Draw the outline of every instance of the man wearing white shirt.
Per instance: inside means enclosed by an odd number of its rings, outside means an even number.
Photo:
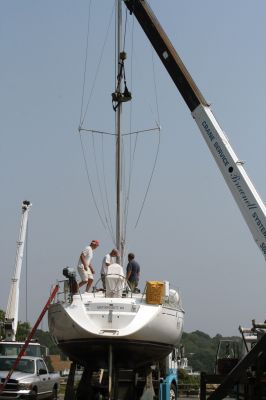
[[[86,246],[84,250],[82,252],[79,258],[77,269],[81,278],[81,282],[79,284],[79,288],[84,285],[86,284],[86,292],[89,292],[89,290],[93,282],[93,275],[95,271],[91,263],[93,258],[93,252],[99,245],[99,241],[97,240],[92,240],[89,246]]]
[[[105,277],[107,274],[109,265],[113,264],[115,262],[114,257],[118,257],[119,253],[118,250],[114,249],[111,249],[113,250],[109,253],[103,258],[101,272],[101,278],[104,290],[106,288],[105,283]]]

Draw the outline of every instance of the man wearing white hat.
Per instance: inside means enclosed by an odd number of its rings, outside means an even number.
[[[81,279],[81,282],[79,282],[79,288],[86,284],[86,292],[89,292],[89,290],[93,282],[93,275],[95,271],[91,263],[93,258],[93,252],[99,245],[99,241],[97,240],[92,240],[89,246],[86,246],[85,248],[80,255],[77,268]]]

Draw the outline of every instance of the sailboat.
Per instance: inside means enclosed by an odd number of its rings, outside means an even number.
[[[106,278],[106,290],[94,287],[91,293],[84,293],[76,292],[75,277],[73,271],[64,271],[67,278],[62,284],[61,296],[49,307],[48,316],[49,330],[61,350],[72,360],[87,368],[107,368],[111,365],[117,368],[141,368],[164,359],[179,343],[182,336],[184,313],[179,291],[173,288],[167,279],[167,269],[165,281],[147,280],[143,293],[138,290],[132,291],[120,264],[122,262],[124,245],[121,230],[122,187],[121,183],[122,163],[122,135],[120,125],[122,106],[131,96],[127,88],[123,88],[119,79],[116,88],[112,96],[116,113],[116,205],[116,246],[121,256],[116,263],[109,266]],[[122,0],[117,0],[117,27],[116,31],[117,39],[117,70],[121,71],[125,55],[121,45],[122,41],[121,14]]]

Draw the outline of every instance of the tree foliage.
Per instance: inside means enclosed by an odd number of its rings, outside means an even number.
[[[0,322],[3,322],[5,317],[5,312],[2,310],[0,310]]]
[[[195,371],[210,373],[210,374],[214,372],[215,363],[218,346],[220,341],[223,337],[219,334],[212,338],[207,334],[198,330],[191,333],[183,333],[182,340],[182,344],[185,349],[185,355],[188,359],[189,366],[191,366],[194,372]],[[226,339],[239,340],[239,337],[226,337]]]
[[[27,322],[23,322],[19,321],[18,324],[16,336],[16,340],[19,341],[25,341],[29,333],[31,328],[29,323]]]
[[[57,354],[61,354],[61,358],[64,359],[65,357],[58,347],[55,343],[50,333],[46,331],[47,332],[40,330],[42,329],[37,329],[36,333],[34,336],[35,339],[43,346],[47,347],[49,350],[49,354],[53,354],[53,355]]]

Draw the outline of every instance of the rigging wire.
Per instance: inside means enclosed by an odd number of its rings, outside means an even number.
[[[160,131],[160,128],[156,122],[157,126],[154,128],[145,129],[133,131],[128,133],[124,133],[123,136],[127,136],[134,135],[136,134],[149,132],[157,130],[158,131]]]
[[[129,154],[129,167],[128,188],[126,194],[125,192],[124,207],[124,240],[126,243],[127,227],[128,220],[129,206],[129,202],[131,189],[132,175],[133,171],[132,152],[132,138],[130,135]],[[132,89],[133,85],[133,60],[134,38],[135,18],[132,18],[131,41],[131,46],[130,69],[131,73],[130,80],[130,86]],[[132,102],[130,102],[129,132],[131,132],[132,128],[132,119],[133,109]],[[136,141],[138,136],[139,135],[135,136],[135,147],[136,145]],[[126,36],[124,36],[124,50],[125,48],[125,42]],[[126,22],[127,20],[127,12],[126,14]],[[125,27],[126,32],[126,28],[127,24]]]
[[[88,46],[89,40],[90,24],[91,6],[91,0],[90,0],[89,5],[88,21],[87,26],[86,46],[85,55],[84,69],[83,76],[82,96],[81,105],[80,117],[79,126],[83,125],[82,124],[82,117],[84,101],[85,91],[86,82],[86,78],[88,54]]]
[[[127,23],[128,11],[126,8],[125,15],[126,13],[125,22],[124,34],[123,47],[123,51],[125,51],[126,34]]]
[[[124,202],[125,206],[124,213],[124,232],[125,242],[126,240],[126,235],[128,218],[129,202],[129,198],[131,189],[132,167],[132,139],[130,135],[129,152],[129,170],[128,189],[126,195],[125,193],[125,198]],[[130,69],[131,73],[130,80],[130,86],[132,89],[133,85],[133,59],[134,37],[134,26],[135,18],[132,19],[131,40],[131,46]],[[133,111],[132,101],[130,104],[129,131],[131,131],[132,127],[132,117]]]
[[[98,133],[104,135],[116,136],[115,135],[114,133],[113,133],[102,131],[91,129],[79,128],[79,132],[82,131],[84,131],[92,133]]]
[[[130,133],[122,135],[131,135],[136,133],[133,150],[132,149],[132,142],[130,137],[130,146],[129,144],[130,149],[129,154],[130,154],[129,161],[129,173],[127,195],[126,193],[125,202],[124,216],[125,224],[124,228],[125,230],[125,239],[126,237],[127,225],[128,219],[129,207],[130,195],[132,183],[132,178],[134,166],[136,149],[139,136],[138,134],[140,131],[131,132],[132,120],[132,104],[130,110]],[[159,152],[160,144],[160,135],[159,139],[155,158],[150,178],[147,187],[140,211],[136,222],[135,227],[136,228],[140,219],[147,197],[150,187],[155,169],[157,162]],[[159,108],[158,101],[157,90],[154,65],[153,52],[152,53],[153,77],[154,88],[156,100],[156,105],[157,115],[158,121],[160,120],[159,115]],[[131,87],[133,87],[132,83],[133,77],[133,69],[132,67],[133,61],[134,45],[133,47],[134,39],[133,41],[134,35],[133,36],[134,28],[134,23],[135,19],[133,17],[131,40]],[[156,122],[157,126],[156,128],[143,130],[140,132],[145,132],[155,130],[160,130],[159,123],[160,122]]]
[[[157,149],[151,174],[148,184],[143,200],[138,217],[136,222],[135,227],[136,228],[139,222],[147,197],[150,187],[154,173],[158,158],[160,146],[160,125],[157,127],[159,128],[159,132]],[[153,49],[152,51],[152,60],[153,72],[154,84],[155,96],[157,108],[158,121],[160,121],[159,116],[159,110],[158,101],[157,88],[155,76],[154,60],[153,55]]]
[[[82,96],[79,131],[82,151],[85,165],[86,173],[95,207],[102,224],[105,229],[107,228],[114,243],[115,243],[113,226],[111,217],[106,180],[106,169],[104,161],[105,159],[104,154],[103,135],[114,135],[112,133],[83,128],[83,126],[94,91],[100,68],[100,66],[106,45],[110,30],[111,22],[113,18],[114,6],[113,6],[109,22],[97,66],[97,70],[95,74],[84,113],[83,114],[84,104],[88,55],[88,47],[90,26],[91,14],[91,1],[90,1],[86,47],[86,53],[84,70]],[[93,189],[85,154],[84,145],[81,136],[81,131],[85,131],[93,133],[100,133],[102,137],[102,160],[103,182],[101,185],[98,164],[96,158],[95,144],[93,135],[94,158],[100,195],[103,209],[103,216],[98,207]],[[124,242],[126,237],[129,210],[130,196],[136,151],[140,132],[148,132],[156,129],[160,132],[159,123],[157,122],[157,128],[143,130],[132,132],[132,104],[130,107],[130,126],[129,133],[124,133],[123,136],[130,135],[129,164],[128,181],[127,190],[125,184],[124,213],[123,232]],[[148,194],[156,166],[160,147],[160,133],[159,138],[155,157],[152,170],[138,216],[135,226],[135,229],[139,222]],[[159,109],[153,56],[152,58],[153,68],[153,76],[155,92],[157,114],[159,122]],[[131,45],[132,50],[131,55],[131,88],[133,79],[133,70],[132,66],[133,62],[133,35],[135,18],[133,17]],[[126,44],[127,20],[128,14],[126,10],[125,24],[123,42],[123,50],[125,50]],[[116,79],[119,79],[117,69],[117,65],[115,62]],[[122,143],[123,149],[123,156],[125,161],[124,145]],[[117,58],[117,48],[115,44],[116,60]],[[125,71],[123,68],[124,79],[126,82]],[[132,142],[132,135],[135,135],[134,142]],[[103,196],[102,184],[104,188],[104,194]]]
[[[109,19],[108,27],[107,27],[103,43],[98,61],[97,66],[96,72],[92,83],[85,110],[84,112],[84,105],[87,69],[88,55],[88,47],[90,33],[91,17],[91,0],[90,1],[89,8],[88,23],[86,43],[85,61],[83,79],[82,97],[79,127],[80,140],[83,157],[85,166],[86,174],[90,189],[94,205],[96,209],[101,222],[104,228],[108,230],[112,240],[114,243],[114,236],[108,199],[106,182],[104,173],[104,190],[108,213],[108,217],[107,214],[104,199],[102,187],[99,175],[99,170],[96,155],[94,136],[93,137],[94,160],[95,164],[96,172],[96,177],[98,184],[99,191],[103,210],[101,214],[100,209],[96,201],[96,197],[93,188],[88,165],[86,158],[85,150],[81,135],[82,130],[89,131],[93,133],[95,132],[104,134],[110,135],[110,133],[90,130],[85,129],[82,127],[84,123],[89,107],[95,88],[97,79],[102,61],[103,56],[106,46],[109,35],[111,24],[113,17],[115,6],[113,5]],[[104,161],[104,156],[103,159],[103,170],[105,170]],[[102,153],[103,151],[103,145],[102,147]]]
[[[83,117],[81,118],[79,130],[82,127],[87,114],[89,105],[94,91],[98,75],[100,70],[100,66],[106,45],[110,30],[111,24],[113,18],[114,10],[114,6],[113,6],[109,20],[108,26],[106,32],[106,33],[98,62],[97,67],[92,86],[90,92],[85,111]],[[86,52],[86,58],[87,60],[88,49],[87,47]]]
[[[160,144],[160,134],[159,136],[159,140],[158,142],[156,154],[152,171],[148,184],[142,204],[138,217],[136,222],[135,227],[136,228],[140,219],[146,200],[150,187],[151,183],[154,173],[157,162],[159,152]]]
[[[112,220],[111,215],[109,202],[108,197],[107,188],[106,177],[105,166],[104,147],[103,135],[101,136],[102,142],[102,147],[101,145],[102,151],[102,157],[103,163],[102,161],[103,173],[103,182],[105,194],[107,206],[108,216],[109,220],[111,237],[114,245],[115,245],[115,236],[113,228]]]
[[[93,202],[96,209],[101,222],[105,230],[106,228],[104,221],[101,215],[98,207],[97,204],[94,193],[92,187],[91,179],[90,178],[88,166],[85,154],[84,146],[82,141],[81,134],[79,134],[81,146],[83,157],[84,160],[86,173],[92,196]]]
[[[135,139],[133,147],[132,145],[131,136],[130,139],[130,146],[129,169],[128,186],[127,193],[125,199],[125,208],[124,212],[125,226],[125,238],[126,236],[129,208],[130,195],[132,183],[132,178],[135,161],[135,156],[137,145],[139,135],[137,130],[136,133]],[[138,224],[141,217],[142,213],[147,197],[150,187],[154,173],[158,158],[160,145],[160,135],[159,133],[159,138],[155,157],[152,170],[144,197],[142,203],[136,222],[135,227],[136,228]],[[160,133],[160,127],[159,106],[158,101],[157,88],[155,74],[153,51],[152,52],[153,80],[155,96],[156,101],[157,119],[157,128]],[[133,64],[134,42],[134,24],[135,18],[132,19],[131,48],[131,88],[133,87],[132,83],[133,77],[133,70],[132,66]],[[130,107],[130,132],[128,135],[134,134],[131,132],[132,120],[132,104]],[[146,131],[155,130],[153,129],[147,129]]]
[[[156,123],[158,125],[154,128],[144,129],[143,130],[131,131],[127,133],[123,133],[122,135],[123,137],[126,136],[134,135],[140,133],[144,133],[153,131],[158,130],[160,130],[160,126],[159,128],[157,121]],[[116,136],[116,134],[114,133],[103,131],[95,130],[93,129],[79,128],[79,131],[83,131],[93,133],[97,133],[103,135]]]
[[[131,188],[132,182],[133,168],[137,146],[139,134],[138,132],[135,137],[133,149],[130,159],[130,164],[131,164],[129,169],[130,169],[129,177],[128,190],[126,200],[125,214],[126,212],[125,222],[127,225],[129,209],[130,197]],[[130,147],[132,148],[132,143],[130,143]]]
[[[98,185],[100,196],[102,204],[103,210],[104,215],[107,228],[112,238],[113,238],[112,233],[113,233],[112,228],[112,224],[110,227],[109,222],[107,216],[107,215],[103,198],[103,196],[99,172],[98,164],[96,156],[96,151],[95,144],[94,135],[92,135],[93,149],[93,154],[95,165],[96,170],[96,174]],[[107,194],[107,190],[105,193]],[[104,160],[104,157],[103,158]]]
[[[155,67],[154,56],[154,51],[152,47],[151,48],[152,59],[153,73],[153,79],[154,83],[155,97],[156,102],[157,116],[158,120],[157,125],[160,130],[160,117],[159,110],[158,95],[156,79]]]
[[[117,82],[118,71],[117,70],[118,51],[117,44],[117,40],[115,40],[115,66],[114,83],[114,88],[116,88]],[[117,13],[115,13],[115,38],[119,37],[118,36],[117,21]],[[119,0],[115,0],[115,2],[117,1]]]

